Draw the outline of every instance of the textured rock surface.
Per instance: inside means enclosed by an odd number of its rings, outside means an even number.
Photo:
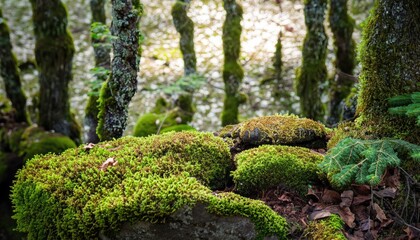
[[[100,239],[105,240],[113,239],[118,240],[165,240],[169,239],[173,240],[196,239],[228,240],[251,239],[255,239],[257,235],[254,224],[248,218],[235,216],[229,217],[215,215],[208,212],[204,204],[198,204],[194,207],[184,207],[173,214],[167,219],[166,223],[156,224],[145,222],[128,223],[123,225],[120,231],[114,235],[109,235],[103,232],[100,235]]]

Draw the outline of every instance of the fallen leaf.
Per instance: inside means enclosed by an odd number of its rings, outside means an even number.
[[[341,207],[337,205],[331,205],[333,206],[329,206],[324,209],[325,211],[329,211],[332,213],[338,214],[344,222],[348,226],[351,228],[354,228],[355,226],[355,222],[354,224],[355,219],[355,215],[352,212],[349,207]]]
[[[354,192],[358,195],[370,195],[371,191],[371,187],[368,185],[361,185],[353,184],[351,185]]]
[[[286,193],[282,194],[279,198],[278,196],[278,200],[282,201],[283,202],[292,202],[292,200],[290,194]]]
[[[102,171],[106,171],[106,170],[109,166],[113,166],[117,165],[118,162],[114,160],[116,159],[112,158],[109,158],[104,162],[103,162],[99,169]]]
[[[353,202],[353,204],[352,202],[353,206],[359,205],[366,202],[371,200],[371,196],[369,195],[361,195],[354,197]]]
[[[309,216],[309,218],[311,221],[325,218],[331,216],[331,212],[327,211],[318,211],[311,213]]]
[[[377,203],[374,203],[373,206],[374,211],[375,209],[376,214],[376,218],[381,222],[383,222],[388,219],[385,214],[384,212]]]
[[[417,230],[412,228],[413,227],[406,227],[408,228],[404,229],[404,232],[406,232],[409,240],[420,239],[420,231]]]
[[[350,207],[353,201],[354,192],[352,190],[348,190],[341,193],[341,200],[342,202],[340,203],[340,207],[344,208],[345,207]]]
[[[377,196],[383,198],[387,197],[390,198],[394,199],[396,195],[397,191],[397,189],[393,187],[390,187],[386,188],[382,190],[378,191],[374,191]]]
[[[96,145],[93,143],[89,143],[82,148],[87,151],[88,151],[94,147]]]
[[[339,204],[341,200],[341,197],[339,193],[335,191],[327,189],[325,189],[322,195],[322,197],[321,201],[324,203],[326,203]]]

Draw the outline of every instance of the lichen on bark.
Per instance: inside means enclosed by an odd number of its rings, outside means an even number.
[[[323,120],[324,116],[324,107],[321,101],[320,83],[325,82],[327,77],[327,71],[325,63],[328,39],[327,38],[323,24],[325,16],[325,12],[327,4],[327,0],[304,0],[305,7],[304,8],[305,22],[307,29],[307,33],[304,39],[302,57],[302,66],[297,71],[296,87],[297,93],[300,99],[301,112],[303,116],[316,120]]]
[[[347,4],[348,0],[330,0],[329,17],[329,23],[333,34],[335,54],[335,66],[336,70],[334,77],[330,81],[329,94],[328,119],[327,121],[329,125],[335,124],[341,120],[341,116],[343,112],[343,104],[341,104],[346,97],[350,94],[351,89],[355,82],[352,76],[356,64],[355,57],[355,43],[352,37],[355,21],[348,15]]]
[[[85,127],[85,141],[95,143],[99,142],[99,138],[96,132],[96,130],[98,123],[98,112],[99,114],[98,101],[99,97],[97,93],[90,95],[86,106],[84,123]],[[91,40],[94,51],[95,61],[95,68],[102,68],[106,70],[111,70],[111,60],[110,56],[111,46],[107,38],[100,38],[96,37],[92,31],[96,31],[92,28],[91,31]],[[91,0],[90,5],[92,16],[92,24],[91,28],[95,27],[95,23],[101,23],[106,28],[105,0]],[[101,73],[95,73],[94,76],[95,80],[103,82],[107,79],[108,75]],[[97,91],[97,89],[92,89],[93,92]]]
[[[359,95],[358,110],[360,116],[357,121],[359,125],[366,128],[378,137],[399,137],[420,145],[420,127],[416,125],[414,119],[393,115],[388,112],[388,98],[398,95],[420,91],[420,37],[420,26],[419,21],[420,1],[416,0],[387,1],[383,0],[377,0],[371,14],[364,24],[363,36],[360,51],[360,58],[362,69],[360,80],[361,90]]]
[[[196,73],[196,56],[194,46],[194,24],[192,20],[188,17],[187,12],[189,6],[190,0],[176,0],[175,4],[173,5],[171,13],[172,15],[174,25],[177,31],[180,35],[180,49],[182,53],[183,57],[184,65],[184,75],[186,76],[191,75]],[[192,102],[193,92],[188,92],[179,96],[175,103],[176,107],[180,108],[179,109],[181,119],[182,117],[182,122],[187,122],[191,121],[194,113],[194,108]]]
[[[39,75],[40,91],[39,114],[38,124],[46,130],[52,130],[63,134],[69,137],[78,144],[80,141],[80,128],[73,115],[70,111],[68,84],[72,79],[72,61],[75,50],[72,37],[67,28],[67,12],[63,3],[59,0],[31,0],[33,15],[34,32],[36,41],[35,48],[35,54]]]
[[[18,64],[16,57],[12,51],[13,49],[10,39],[10,30],[5,19],[3,17],[2,11],[0,7],[0,76],[2,77],[5,84],[6,94],[16,112],[15,117],[15,121],[21,122],[30,123],[30,121],[26,106],[26,97],[22,89],[21,85],[21,80],[19,71]]]
[[[221,119],[222,117],[222,125],[224,126],[238,123],[238,106],[246,100],[244,94],[239,92],[240,85],[244,76],[244,72],[239,63],[240,49],[241,47],[240,38],[242,30],[241,23],[243,11],[241,5],[234,0],[224,0],[224,8],[226,12],[226,18],[223,27],[223,45],[224,55],[223,78],[225,86],[225,96],[223,109]]]
[[[128,105],[136,91],[137,87],[137,74],[139,63],[139,57],[138,53],[139,45],[139,31],[137,28],[139,17],[139,11],[133,7],[133,2],[130,0],[112,0],[112,18],[111,32],[114,37],[112,41],[114,57],[111,64],[112,72],[109,78],[104,84],[100,93],[99,106],[100,111],[98,116],[99,120],[97,131],[99,137],[101,141],[108,140],[121,137],[127,124]]]

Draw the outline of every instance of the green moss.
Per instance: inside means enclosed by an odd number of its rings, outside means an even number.
[[[325,63],[327,50],[327,43],[328,39],[326,35],[323,23],[327,2],[326,0],[305,0],[304,15],[305,13],[305,23],[307,27],[307,33],[304,40],[302,54],[302,66],[297,70],[295,86],[297,94],[300,98],[301,111],[303,116],[316,120],[323,120],[325,108],[321,101],[320,83],[325,82],[327,78],[327,71]]]
[[[184,124],[180,124],[182,125],[177,125],[164,128],[161,131],[161,133],[164,133],[173,131],[177,132],[184,131],[197,131],[194,127]]]
[[[317,164],[323,160],[323,156],[306,148],[283,146],[264,145],[257,148],[247,150],[240,153],[235,156],[235,161],[238,168],[232,174],[237,191],[247,195],[264,192],[270,188],[282,185],[287,187],[303,195],[307,192],[308,185],[312,182],[318,180],[317,173]]]
[[[57,154],[61,153],[67,149],[76,147],[76,144],[68,137],[60,134],[48,132],[43,130],[42,128],[31,126],[26,129],[20,136],[19,155],[23,157],[26,160],[30,159],[39,154],[55,153]]]
[[[171,127],[176,125],[178,123],[174,120],[175,115],[170,113],[168,114],[162,114],[148,113],[140,117],[135,126],[133,135],[137,137],[140,137],[149,136],[153,134],[157,134],[162,130],[165,128]]]
[[[261,240],[265,236],[276,235],[283,240],[287,232],[285,220],[259,201],[249,200],[233,194],[213,194],[205,185],[213,187],[223,187],[231,163],[229,150],[223,140],[208,133],[181,132],[183,133],[171,133],[144,138],[126,137],[113,141],[99,143],[89,150],[82,147],[68,150],[59,156],[50,154],[36,157],[29,161],[19,173],[12,191],[12,198],[19,231],[28,232],[28,239],[46,239],[50,238],[67,239],[95,239],[100,230],[117,231],[124,222],[144,221],[163,222],[165,217],[186,205],[192,205],[198,202],[207,203],[211,212],[223,215],[236,215],[248,217],[255,223]],[[108,158],[113,158],[117,163],[102,170],[101,166]]]
[[[298,143],[324,138],[326,135],[326,130],[325,126],[318,122],[305,118],[300,118],[294,115],[275,115],[273,116],[267,116],[250,119],[240,124],[234,131],[233,136],[239,136],[239,138],[245,141],[249,140],[252,141],[256,140],[256,143],[289,144]],[[254,135],[258,135],[255,139]]]
[[[328,218],[317,221],[312,221],[305,230],[305,237],[306,237],[311,240],[322,240],[326,239],[337,240],[343,240],[347,239],[344,235],[342,231],[343,229],[344,223],[338,215],[333,214],[329,217]]]
[[[420,91],[420,74],[418,70],[420,67],[420,61],[417,59],[420,54],[420,39],[416,36],[420,36],[420,29],[418,26],[418,0],[405,0],[403,1],[375,1],[375,4],[369,17],[364,24],[362,42],[359,50],[362,69],[360,77],[360,82],[361,90],[358,101],[358,111],[361,117],[358,121],[361,127],[367,127],[382,137],[399,137],[416,144],[420,144],[420,126],[415,126],[415,120],[393,115],[388,112],[389,105],[387,101],[391,97],[398,95]]]

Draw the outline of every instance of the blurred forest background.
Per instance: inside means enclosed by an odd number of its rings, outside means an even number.
[[[239,108],[240,120],[278,113],[300,113],[299,98],[296,94],[293,87],[296,76],[296,69],[301,65],[302,45],[306,32],[303,9],[304,5],[303,1],[245,0],[241,2],[244,10],[242,25],[240,63],[244,69],[244,78],[239,90],[248,96],[247,102]],[[155,106],[155,101],[166,94],[167,100],[171,93],[171,84],[182,77],[184,64],[179,46],[179,36],[172,21],[171,10],[174,1],[168,0],[149,1],[143,0],[144,14],[141,20],[141,30],[144,36],[137,91],[130,104],[128,124],[125,134],[131,134],[137,119]],[[197,59],[197,74],[203,76],[205,81],[194,93],[194,102],[196,109],[191,125],[199,130],[206,131],[214,131],[221,127],[220,115],[223,107],[224,85],[222,76],[223,60],[222,27],[226,15],[222,1],[204,1],[192,1],[187,13],[195,25],[195,48]],[[82,123],[89,92],[93,83],[94,54],[90,39],[91,12],[89,6],[89,0],[64,1],[69,13],[68,25],[73,37],[76,50],[73,60],[73,79],[70,83],[71,108],[75,113],[78,122]],[[21,69],[22,85],[28,99],[28,107],[34,121],[36,112],[37,94],[39,89],[34,53],[35,41],[33,31],[32,14],[30,1],[0,0],[4,18],[8,23],[11,30],[11,40]],[[356,21],[353,39],[359,42],[361,29],[360,24],[366,17],[373,4],[371,0],[349,0],[349,13]],[[334,58],[335,60],[332,35],[326,14],[325,27],[329,38],[328,43],[327,66],[329,79],[335,75]],[[283,63],[280,82],[275,80],[276,71],[273,66],[277,40],[279,33],[281,37]],[[322,91],[321,100],[326,105],[328,101],[328,81],[321,84]],[[106,0],[107,24],[111,23],[110,10],[110,2]],[[5,95],[2,78],[0,90],[1,95]],[[359,67],[353,72],[357,76]]]

